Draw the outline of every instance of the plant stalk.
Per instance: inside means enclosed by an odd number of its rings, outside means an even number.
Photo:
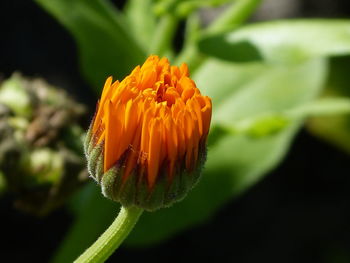
[[[216,20],[211,24],[207,30],[208,33],[215,33],[220,32],[228,28],[231,28],[239,25],[246,21],[256,9],[258,7],[262,0],[238,0]]]
[[[178,23],[178,18],[175,16],[171,14],[165,14],[161,19],[161,20],[156,32],[150,48],[150,53],[153,54],[161,56],[165,54],[170,48],[171,50],[171,45],[175,34]]]
[[[231,29],[240,25],[245,22],[256,9],[262,0],[236,0],[236,2],[226,11],[213,22],[207,29],[201,30],[197,27],[194,33],[188,34],[187,38],[190,37],[192,38],[185,46],[184,48],[178,56],[175,63],[180,64],[183,60],[188,64],[191,69],[191,72],[194,72],[205,60],[205,56],[199,53],[197,46],[197,42],[203,35],[208,34],[212,34],[219,33],[229,28]],[[189,25],[193,22],[189,21]]]
[[[118,215],[114,221],[109,227],[95,242],[92,246],[91,246],[81,255],[73,262],[78,263],[98,263],[105,262],[108,258],[121,244],[131,231],[135,225],[143,211],[143,210],[139,208],[133,207],[128,208],[122,207]]]

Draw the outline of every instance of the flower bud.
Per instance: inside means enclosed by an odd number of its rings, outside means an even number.
[[[212,107],[210,98],[202,96],[195,84],[189,77],[188,67],[184,64],[180,67],[172,66],[166,58],[161,59],[156,56],[150,56],[142,66],[138,66],[122,82],[116,81],[113,84],[111,76],[107,79],[94,117],[87,134],[85,142],[85,153],[87,157],[89,174],[102,186],[102,192],[105,196],[126,206],[137,206],[150,211],[169,206],[175,202],[181,200],[197,182],[206,158],[206,142],[210,124]]]
[[[63,91],[49,85],[41,79],[27,79],[15,73],[12,77],[0,83],[0,171],[3,175],[0,179],[0,193],[5,186],[7,191],[15,196],[15,206],[20,209],[39,216],[45,215],[60,205],[86,181],[87,176],[83,154],[82,143],[83,131],[79,125],[79,121],[85,112],[85,107],[72,99]]]

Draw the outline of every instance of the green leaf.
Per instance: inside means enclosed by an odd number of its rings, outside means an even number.
[[[85,77],[98,92],[103,87],[103,83],[108,76],[112,75],[116,78],[121,79],[136,65],[142,62],[145,57],[145,53],[129,33],[121,16],[108,0],[34,0],[58,20],[62,25],[68,29],[75,39],[78,47],[81,68]]]
[[[129,0],[126,4],[125,10],[125,14],[127,19],[130,26],[131,31],[141,46],[145,47],[149,47],[151,40],[152,42],[152,37],[156,28],[156,18],[152,10],[153,5],[155,0]]]
[[[324,98],[305,104],[303,104],[294,108],[282,111],[261,114],[251,118],[247,118],[232,124],[216,124],[211,131],[211,134],[209,142],[209,146],[213,145],[225,135],[244,135],[259,138],[274,134],[282,131],[294,121],[311,117],[323,117],[332,116],[333,118],[337,118],[341,115],[350,113],[350,99],[343,97],[330,97],[328,98]]]
[[[320,137],[329,142],[334,144],[350,154],[350,98],[328,98],[328,97],[319,101],[313,105],[307,106],[303,109],[298,109],[301,111],[308,111],[316,118],[312,118],[308,122],[308,127],[311,132],[315,135]],[[335,112],[339,115],[333,116]]]
[[[314,135],[334,145],[340,149],[350,154],[350,115],[341,115],[339,116],[324,116],[312,118],[307,124],[308,130]],[[344,56],[342,57],[331,58],[329,79],[323,97],[328,98],[331,96],[341,96],[350,99],[349,78],[350,56]]]
[[[231,94],[226,94],[226,99],[220,103],[214,112],[213,119],[214,123],[225,123],[249,118],[257,114],[275,112],[280,112],[308,102],[319,94],[320,78],[326,78],[326,71],[322,71],[323,76],[319,74],[322,63],[317,60],[313,61],[294,66],[283,65],[277,66],[265,66],[262,74],[257,75],[238,92]],[[306,77],[306,72],[318,75],[311,77]]]
[[[318,57],[341,55],[350,53],[350,20],[337,20],[316,19],[312,20],[289,20],[258,23],[245,26],[229,33],[205,36],[199,43],[199,48],[203,53],[223,59],[233,61],[242,62],[246,61],[263,60],[271,62],[300,62],[311,58]]]
[[[340,149],[350,154],[350,116],[324,116],[312,118],[308,121],[307,126],[308,130],[314,135],[334,145]]]
[[[342,97],[325,97],[327,98],[322,98],[312,103],[307,104],[299,107],[288,112],[287,113],[288,115],[305,117],[320,116],[341,115],[350,113],[350,98]]]
[[[264,72],[268,72],[266,65],[259,63],[253,63],[242,65],[214,59],[208,59],[197,71],[194,77],[197,85],[203,95],[205,94],[211,97],[214,105],[214,110],[216,109],[216,105],[221,105],[226,99],[228,95],[231,95],[244,88],[246,84],[250,82],[257,77],[261,76]]]

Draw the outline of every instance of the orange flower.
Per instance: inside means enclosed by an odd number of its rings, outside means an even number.
[[[150,56],[142,66],[138,66],[122,82],[116,81],[113,84],[111,76],[107,79],[92,123],[87,137],[86,152],[88,157],[93,155],[94,163],[89,165],[90,174],[102,185],[104,194],[114,200],[130,205],[139,205],[147,209],[152,210],[172,203],[183,197],[186,193],[179,193],[179,189],[171,190],[175,180],[182,188],[192,188],[198,178],[197,174],[204,163],[206,150],[205,146],[210,124],[212,107],[210,98],[201,95],[193,80],[189,79],[189,73],[186,63],[180,67],[172,66],[166,58],[160,59],[156,56]],[[152,196],[159,184],[161,185],[163,198],[160,202],[156,202]],[[187,186],[182,186],[177,177],[185,177],[181,181],[192,182]],[[124,193],[131,190],[132,194]]]

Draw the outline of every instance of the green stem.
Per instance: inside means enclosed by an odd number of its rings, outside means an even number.
[[[192,72],[198,68],[205,60],[205,56],[201,55],[197,47],[197,41],[204,35],[208,33],[211,34],[220,32],[226,29],[238,26],[247,20],[249,17],[255,10],[262,0],[237,0],[236,2],[206,29],[202,30],[197,28],[194,37],[186,44],[184,48],[178,56],[175,63],[179,64],[184,61],[188,64]],[[194,35],[192,33],[188,35]]]
[[[183,48],[176,58],[175,64],[179,65],[185,62],[189,65],[190,72],[194,72],[197,67],[202,61],[202,57],[199,53],[197,49],[197,40],[199,36],[201,29],[200,20],[198,14],[195,13],[188,17],[186,23],[185,36],[185,40]]]
[[[156,32],[150,48],[150,52],[151,54],[155,54],[161,56],[167,51],[171,48],[172,41],[176,31],[176,28],[178,24],[178,18],[175,16],[171,14],[165,14],[162,18],[160,22]]]
[[[73,262],[78,263],[96,263],[105,262],[108,258],[120,245],[128,235],[131,231],[135,225],[143,211],[143,210],[139,208],[133,207],[128,208],[122,207],[118,215],[114,221],[106,231],[99,237],[95,243],[91,246],[81,255]]]
[[[208,33],[216,33],[226,29],[226,28],[240,25],[241,24],[248,19],[250,15],[254,12],[262,0],[237,0],[236,2],[216,20],[211,24],[207,30]]]

